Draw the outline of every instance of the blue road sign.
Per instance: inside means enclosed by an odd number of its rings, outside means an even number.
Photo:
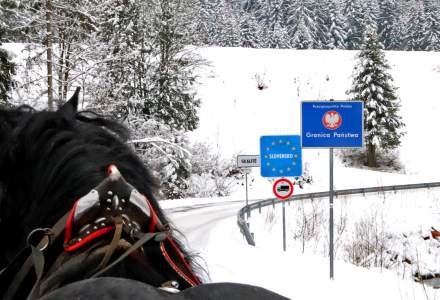
[[[359,101],[303,101],[301,104],[301,144],[302,148],[359,148],[363,147],[363,102]]]
[[[261,136],[260,141],[261,174],[264,177],[285,177],[302,176],[302,153],[300,143],[300,135],[282,135],[280,136]]]

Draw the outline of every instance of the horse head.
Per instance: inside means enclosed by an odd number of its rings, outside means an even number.
[[[135,154],[127,145],[128,131],[123,125],[88,111],[77,112],[79,88],[71,99],[56,111],[36,111],[28,107],[13,109],[0,109],[0,235],[5,242],[0,245],[0,269],[20,261],[35,259],[34,251],[39,251],[37,256],[43,257],[44,267],[37,277],[39,295],[75,281],[101,276],[123,277],[138,280],[157,287],[170,285],[174,288],[184,288],[197,285],[201,282],[192,269],[193,258],[184,250],[173,229],[160,207],[156,198],[157,182]],[[35,293],[35,286],[28,277],[18,279],[28,286],[17,291],[16,298],[25,297],[29,293]],[[17,276],[13,275],[5,280],[13,283]],[[1,276],[7,276],[9,266]]]

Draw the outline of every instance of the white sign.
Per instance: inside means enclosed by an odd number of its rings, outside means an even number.
[[[281,178],[274,183],[273,187],[273,191],[276,197],[282,200],[284,200],[290,197],[293,193],[293,185],[291,181],[285,178]]]
[[[260,156],[258,155],[238,155],[237,158],[237,167],[240,168],[260,167]]]

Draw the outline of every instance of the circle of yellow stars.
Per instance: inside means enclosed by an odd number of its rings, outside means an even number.
[[[278,170],[279,174],[282,175],[286,170],[287,172],[291,171],[291,167],[289,165],[285,170],[281,169]],[[282,139],[278,139],[278,141],[272,141],[271,144],[273,146],[277,145],[277,143],[281,145],[284,141]],[[295,151],[298,149],[294,146],[292,146],[291,150],[294,151]],[[292,166],[294,167],[298,164],[295,162],[296,161],[292,162]],[[290,145],[292,143],[289,141],[285,141],[286,145]],[[270,157],[268,156],[270,155],[266,154],[264,155],[265,159],[268,159]],[[274,166],[272,169],[272,172],[276,172],[277,170]],[[270,167],[270,162],[267,162],[265,166]],[[298,158],[298,154],[294,154],[294,158],[296,159]],[[270,147],[266,147],[266,151],[270,151]]]

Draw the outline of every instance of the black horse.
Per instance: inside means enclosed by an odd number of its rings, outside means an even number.
[[[79,88],[72,98],[56,112],[36,111],[29,107],[13,109],[0,108],[0,271],[0,298],[5,299],[127,299],[131,297],[135,299],[286,299],[264,289],[246,285],[227,283],[202,284],[205,272],[185,249],[177,236],[176,231],[163,213],[155,197],[158,186],[156,181],[130,148],[125,143],[128,138],[128,130],[120,124],[88,111],[77,112]]]

